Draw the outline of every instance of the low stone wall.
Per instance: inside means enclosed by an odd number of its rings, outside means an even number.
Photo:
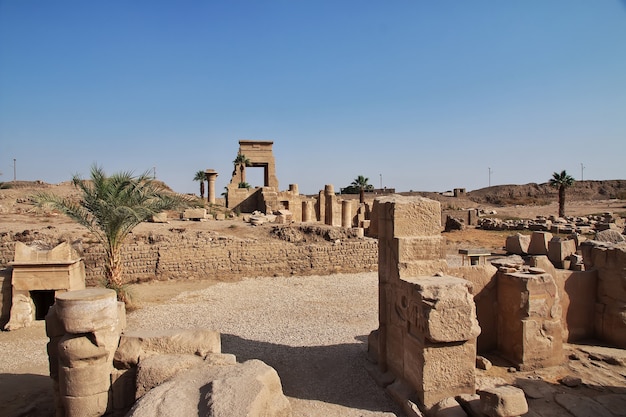
[[[181,234],[176,237],[159,240],[158,236],[143,237],[138,235],[124,246],[123,252],[125,281],[130,282],[175,279],[216,279],[225,280],[246,277],[260,276],[323,275],[335,273],[350,273],[376,270],[378,261],[378,249],[376,240],[367,238],[335,242],[308,244],[296,244],[278,240],[272,241],[239,240],[227,238],[212,239],[205,236]],[[78,249],[85,262],[87,286],[98,285],[103,276],[103,250],[102,245],[82,243]],[[0,268],[8,266],[14,255],[15,242],[5,242],[0,248]],[[54,245],[58,243],[58,238],[38,235],[38,240]]]

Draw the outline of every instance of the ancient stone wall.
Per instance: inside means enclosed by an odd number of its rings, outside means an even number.
[[[123,248],[124,272],[127,282],[174,279],[230,279],[242,277],[304,275],[376,271],[378,259],[377,241],[370,239],[342,241],[338,243],[296,244],[278,240],[274,241],[263,241],[224,239],[182,234],[159,241],[158,236],[128,242]],[[86,272],[86,282],[88,286],[98,285],[103,276],[103,248],[98,244],[83,243],[80,253],[84,260]],[[8,242],[0,247],[0,267],[6,267],[13,257],[15,242]],[[50,236],[48,240],[56,240]]]

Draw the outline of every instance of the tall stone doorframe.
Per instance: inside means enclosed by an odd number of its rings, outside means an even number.
[[[44,319],[49,307],[53,304],[56,295],[67,291],[85,289],[85,268],[83,260],[67,242],[62,243],[51,250],[44,250],[26,245],[21,242],[16,242],[14,261],[10,263],[12,267],[12,293],[10,318],[4,330],[13,330],[28,326],[35,320]]]
[[[444,256],[444,239],[441,235],[441,210],[439,202],[419,197],[413,198],[395,196],[378,199],[379,273],[379,328],[370,334],[368,350],[371,358],[377,363],[378,368],[375,373],[388,383],[394,381],[387,389],[394,398],[405,405],[408,401],[420,403],[428,408],[448,397],[475,393],[475,373],[476,339],[480,332],[470,282],[463,279],[443,275],[447,265]]]
[[[260,192],[264,189],[269,189],[276,194],[279,186],[276,171],[275,161],[272,150],[273,141],[265,141],[239,140],[239,146],[238,155],[244,155],[249,162],[248,167],[259,168],[263,168],[264,172],[264,183],[262,188],[239,188],[239,183],[246,183],[246,166],[242,164],[237,164],[234,168],[230,182],[227,186],[228,195],[226,207],[244,212],[252,212],[257,210],[265,212],[266,210],[263,197]]]
[[[276,171],[275,161],[272,149],[273,141],[264,141],[240,140],[238,154],[243,155],[249,160],[249,167],[264,169],[264,182],[263,187],[271,187],[278,189],[279,186]],[[230,184],[238,187],[239,183],[245,182],[245,166],[238,166],[234,169]]]

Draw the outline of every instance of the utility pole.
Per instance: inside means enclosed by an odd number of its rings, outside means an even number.
[[[492,171],[490,167],[488,167],[488,182],[490,188],[491,185],[491,177]]]
[[[157,167],[153,166],[153,179],[156,179],[156,168]]]
[[[585,180],[584,179],[584,168],[585,168],[583,164],[583,163],[580,164],[581,168],[581,181]]]
[[[13,160],[14,164],[13,163],[14,167],[13,165],[14,171],[14,175],[13,182],[16,182],[16,160],[15,157]]]
[[[378,175],[380,175],[380,188],[382,191],[383,186],[382,183],[383,185],[382,178],[382,173]]]

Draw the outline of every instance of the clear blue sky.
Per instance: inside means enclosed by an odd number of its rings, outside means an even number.
[[[273,140],[281,191],[296,182],[303,193],[314,193],[331,183],[339,190],[359,175],[397,190],[444,191],[460,186],[472,190],[488,186],[491,167],[491,185],[546,182],[554,171],[566,170],[578,180],[584,163],[584,179],[626,179],[626,1],[614,0],[495,0],[293,1],[130,1],[0,0],[0,172],[0,181],[12,181],[15,157],[18,180],[68,181],[75,172],[87,177],[94,162],[110,173],[127,169],[139,173],[156,168],[156,176],[179,192],[197,192],[199,185],[191,180],[198,169],[217,169],[219,192],[230,179],[239,139]],[[261,173],[249,172],[253,185],[260,185]]]

